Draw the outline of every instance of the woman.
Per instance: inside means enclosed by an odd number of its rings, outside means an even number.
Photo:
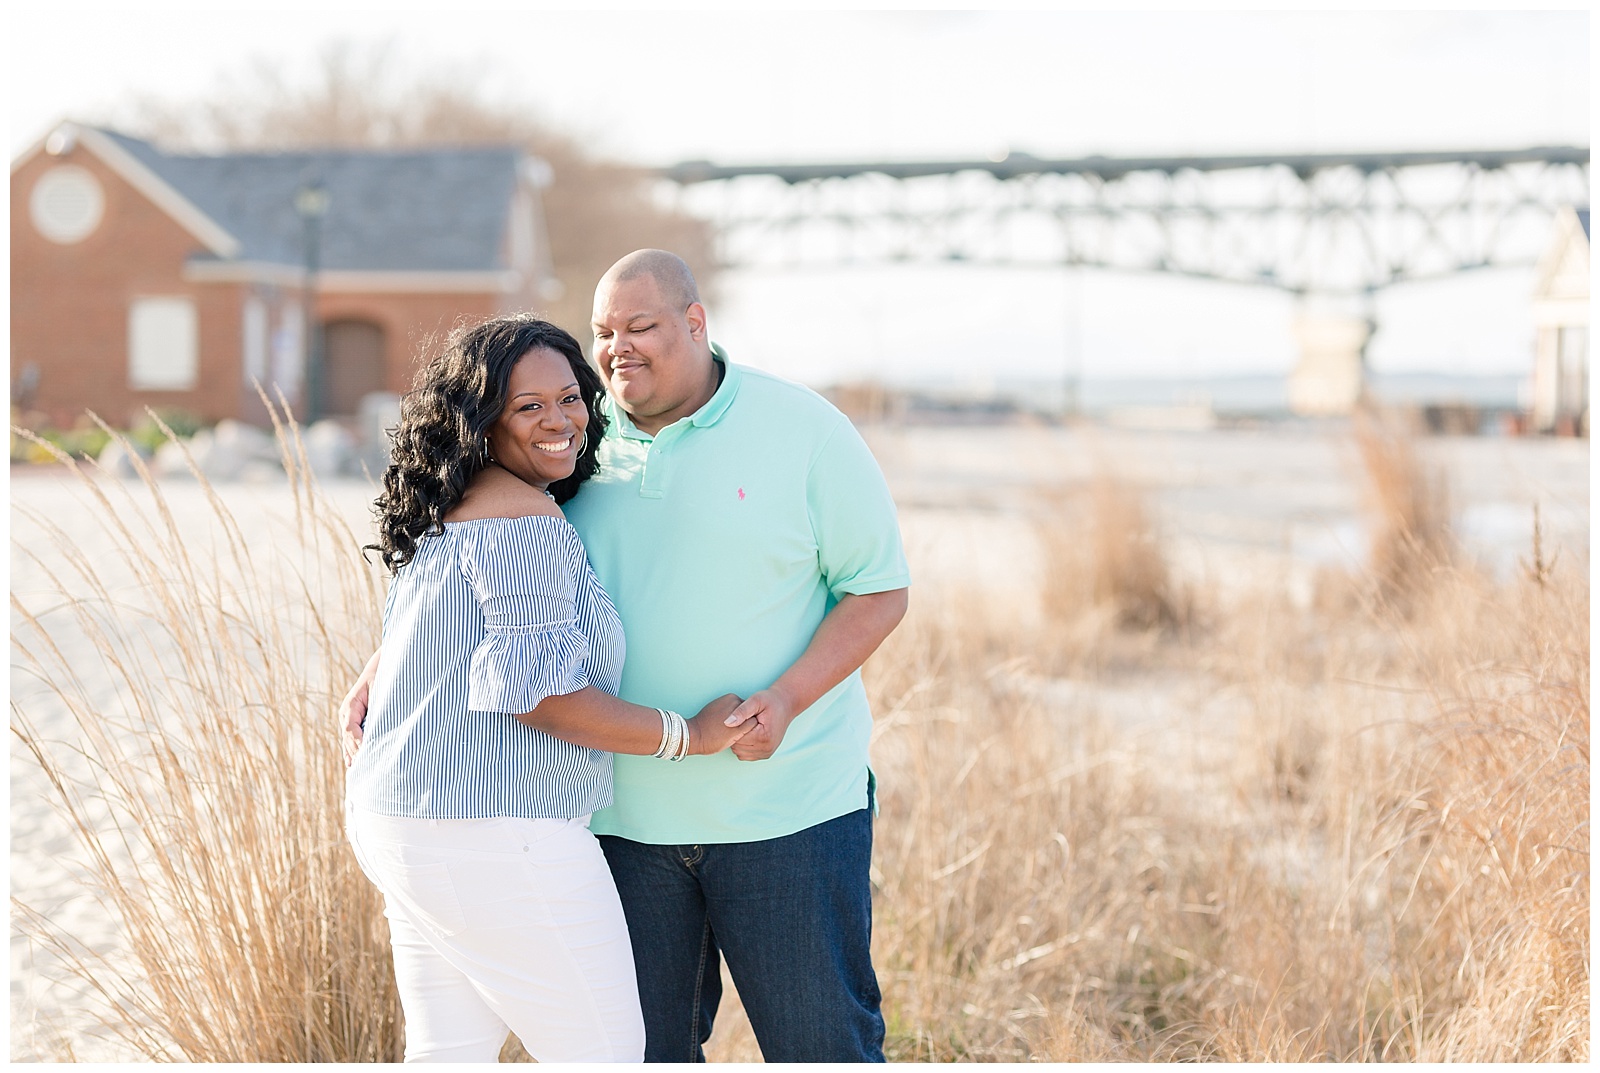
[[[461,331],[424,371],[405,402],[376,510],[381,558],[394,575],[384,613],[383,659],[373,682],[363,744],[348,773],[348,833],[362,868],[384,894],[406,1027],[406,1061],[495,1061],[509,1027],[538,1061],[642,1059],[643,1035],[632,956],[620,903],[600,849],[586,826],[590,813],[610,802],[611,752],[654,754],[664,762],[723,749],[747,729],[722,725],[739,698],[722,696],[692,719],[616,699],[624,645],[618,617],[559,508],[595,470],[595,448],[604,432],[599,381],[569,333],[531,316],[510,316]]]

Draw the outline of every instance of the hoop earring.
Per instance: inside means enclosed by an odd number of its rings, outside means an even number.
[[[580,445],[575,457],[575,461],[582,458],[589,446],[586,431],[580,435]]]

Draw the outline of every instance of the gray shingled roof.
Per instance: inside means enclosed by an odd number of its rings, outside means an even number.
[[[212,155],[167,154],[151,144],[108,130],[101,131],[243,243],[238,259],[299,265],[305,259],[303,225],[294,205],[297,192],[310,181],[319,181],[330,197],[322,225],[321,264],[329,270],[466,271],[504,269],[503,248],[520,153],[512,148],[461,148],[402,151],[350,150]]]

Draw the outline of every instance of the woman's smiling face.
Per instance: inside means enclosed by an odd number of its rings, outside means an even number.
[[[552,349],[534,348],[517,361],[509,376],[506,407],[488,433],[490,455],[497,463],[527,483],[541,489],[573,473],[588,423],[588,412],[568,359]]]

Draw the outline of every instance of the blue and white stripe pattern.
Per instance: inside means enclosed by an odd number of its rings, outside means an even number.
[[[362,745],[348,774],[347,795],[355,806],[384,815],[432,819],[582,816],[611,803],[611,753],[569,744],[522,724],[514,715],[532,711],[543,698],[591,686],[616,695],[625,651],[621,626],[614,605],[594,575],[577,534],[565,520],[551,515],[446,522],[443,533],[425,537],[391,583],[385,608],[382,656],[371,689]]]

